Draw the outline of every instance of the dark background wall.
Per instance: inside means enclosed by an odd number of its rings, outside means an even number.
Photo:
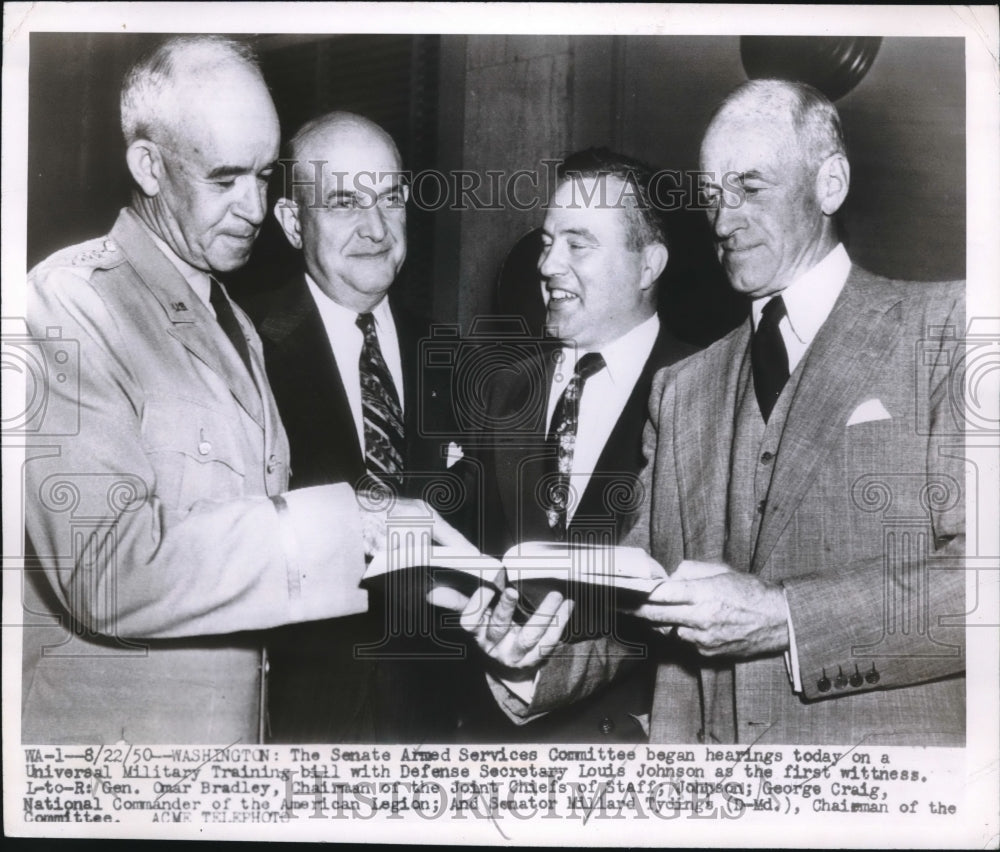
[[[715,101],[745,78],[737,37],[673,36],[366,36],[266,35],[255,40],[287,134],[311,115],[334,107],[361,111],[386,126],[398,141],[407,167],[415,171],[544,170],[541,163],[588,145],[609,145],[668,169],[695,169],[699,138]],[[879,273],[919,280],[965,277],[965,100],[964,45],[961,39],[885,38],[867,76],[839,102],[854,175],[843,219],[852,258]],[[118,122],[117,88],[125,67],[158,37],[152,35],[34,33],[30,44],[28,264],[32,265],[57,248],[105,232],[129,195]],[[446,204],[432,212],[410,209],[410,246],[404,279],[397,285],[408,301],[425,313],[468,327],[474,317],[494,309],[497,274],[512,244],[542,221],[541,209],[449,209]],[[664,318],[687,339],[706,343],[739,321],[745,306],[729,295],[712,254],[702,213],[679,211],[669,216],[675,239],[661,301]],[[267,287],[295,260],[272,223],[265,228],[250,264],[234,283],[244,289]],[[522,182],[520,199],[531,194]],[[543,181],[535,200],[546,195]]]

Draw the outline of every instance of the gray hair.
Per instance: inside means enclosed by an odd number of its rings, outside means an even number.
[[[164,96],[177,81],[181,73],[195,76],[222,66],[235,64],[242,65],[263,80],[255,53],[249,44],[220,35],[183,35],[169,38],[137,60],[124,77],[120,96],[121,124],[126,146],[140,138],[150,138],[157,127],[161,127],[164,120]]]
[[[761,118],[790,122],[798,141],[801,154],[809,167],[818,167],[826,159],[835,154],[847,155],[839,114],[829,99],[814,87],[801,82],[772,79],[758,79],[746,82],[735,89],[721,102],[712,115],[709,127],[720,117],[732,114],[753,114]]]

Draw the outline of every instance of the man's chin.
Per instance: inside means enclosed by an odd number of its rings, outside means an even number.
[[[222,273],[226,273],[236,271],[245,265],[249,259],[251,253],[252,245],[244,251],[236,252],[228,252],[223,255],[209,259],[212,271]]]
[[[765,286],[767,282],[763,281],[763,276],[756,274],[745,266],[733,264],[725,264],[724,268],[729,282],[733,290],[750,298],[755,298],[758,290]]]

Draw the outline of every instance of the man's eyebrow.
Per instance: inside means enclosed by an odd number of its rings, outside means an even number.
[[[404,185],[401,183],[389,187],[380,191],[373,196],[370,191],[360,191],[340,189],[334,189],[326,194],[325,199],[327,202],[334,201],[350,200],[380,199],[402,192]]]
[[[599,242],[598,238],[589,229],[583,228],[567,228],[562,233],[573,236],[578,236],[595,242]]]
[[[332,201],[352,201],[361,197],[360,193],[354,191],[339,189],[335,189],[325,194],[325,202],[328,203]]]
[[[253,169],[245,166],[231,165],[222,165],[214,168],[207,175],[208,179],[212,180],[243,176],[254,173]],[[270,171],[274,169],[274,163],[268,163],[260,172]]]

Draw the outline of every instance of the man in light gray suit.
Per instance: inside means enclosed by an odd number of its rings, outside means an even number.
[[[961,384],[951,372],[960,360],[956,344],[964,329],[964,284],[908,283],[881,278],[853,265],[839,240],[834,217],[847,195],[850,175],[837,112],[823,96],[806,85],[777,81],[752,81],[738,88],[718,107],[703,141],[700,167],[710,174],[711,220],[721,261],[734,287],[753,301],[749,320],[714,346],[658,374],[651,395],[643,477],[649,499],[625,543],[643,546],[671,575],[636,613],[660,634],[650,641],[660,658],[649,739],[670,742],[962,745],[965,734],[964,631],[964,514],[961,421]],[[545,648],[530,704],[509,703],[508,714],[526,719],[587,694],[616,673],[625,658],[609,640]],[[511,639],[495,614],[488,625],[475,625],[480,644],[511,656]]]

